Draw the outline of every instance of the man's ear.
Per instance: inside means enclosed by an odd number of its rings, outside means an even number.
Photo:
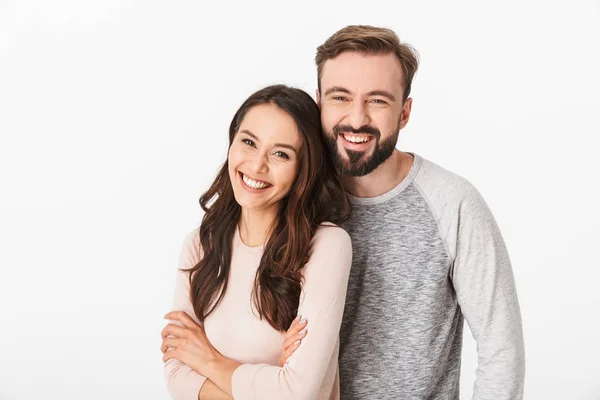
[[[410,118],[410,115],[412,107],[412,98],[408,98],[405,102],[401,113],[401,117],[400,121],[399,128],[402,129],[406,126]]]
[[[316,89],[315,93],[316,101],[316,102],[320,109],[320,94],[319,89]]]

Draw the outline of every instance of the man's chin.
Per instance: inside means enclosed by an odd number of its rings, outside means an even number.
[[[393,154],[394,147],[388,148],[383,151],[376,151],[371,154],[360,152],[345,151],[346,154],[341,154],[338,150],[334,162],[335,166],[340,174],[355,177],[361,177],[367,175],[375,170]]]
[[[357,162],[352,162],[347,158],[339,158],[335,164],[338,172],[344,175],[356,177],[364,176],[370,172],[367,168],[369,164],[369,159],[365,160],[361,159]]]

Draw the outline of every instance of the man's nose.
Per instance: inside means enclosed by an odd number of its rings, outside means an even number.
[[[348,114],[347,119],[347,123],[351,126],[356,129],[360,128],[362,126],[370,124],[370,118],[368,114],[368,111],[364,103],[359,102],[355,102],[352,107]]]

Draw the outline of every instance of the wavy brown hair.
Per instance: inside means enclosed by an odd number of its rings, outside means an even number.
[[[271,228],[255,278],[253,293],[253,301],[260,318],[264,318],[272,327],[280,331],[286,331],[298,312],[304,266],[309,258],[311,242],[317,228],[324,222],[340,223],[349,216],[350,207],[340,179],[329,156],[320,123],[320,112],[314,100],[304,91],[282,85],[273,85],[258,91],[250,96],[235,113],[229,128],[229,147],[233,141],[245,116],[251,108],[264,104],[273,104],[290,115],[295,121],[302,140],[298,161],[298,173],[289,193],[280,201],[277,216]],[[190,297],[197,317],[202,323],[222,300],[227,289],[232,253],[232,242],[241,214],[241,208],[235,199],[228,171],[228,162],[225,161],[211,186],[200,198],[200,205],[205,212],[199,231],[202,260],[190,270]]]

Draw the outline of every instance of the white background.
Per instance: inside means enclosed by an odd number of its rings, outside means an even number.
[[[183,238],[202,218],[196,198],[208,187],[225,156],[229,121],[247,95],[269,83],[287,83],[315,93],[314,49],[336,30],[353,22],[390,27],[419,50],[422,64],[414,82],[412,119],[401,135],[398,147],[419,154],[469,179],[480,189],[494,213],[509,247],[521,303],[527,354],[526,399],[600,399],[599,173],[596,159],[599,147],[600,2],[594,1],[465,3],[461,2],[279,2],[250,2],[152,1],[0,0],[0,399],[167,399],[162,372],[159,332],[170,303],[177,257]],[[461,383],[462,398],[470,398],[476,365],[476,345],[466,330]]]

